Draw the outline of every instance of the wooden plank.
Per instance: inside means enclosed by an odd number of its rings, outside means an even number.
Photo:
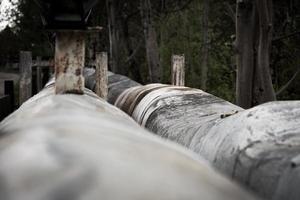
[[[107,100],[108,90],[108,59],[107,52],[99,52],[101,53],[96,53],[96,82],[95,93],[100,97],[106,100]]]
[[[10,112],[13,112],[15,105],[15,100],[14,85],[14,81],[12,80],[5,80],[4,83],[4,94],[10,96],[10,106],[9,108]]]
[[[185,59],[184,55],[173,55],[172,58],[172,76],[171,74],[172,80],[172,85],[179,86],[184,86],[185,84]]]
[[[20,52],[19,63],[20,76],[19,91],[19,105],[21,105],[28,99],[32,96],[32,53],[28,51],[22,51]]]
[[[5,96],[0,96],[0,121],[1,121],[6,117],[12,112],[11,107],[12,107],[11,102],[11,97],[8,95],[3,95]]]
[[[36,60],[38,64],[36,67],[36,82],[37,92],[39,92],[42,88],[42,70],[40,66],[39,65],[39,64],[41,61],[42,60],[40,56],[39,55],[36,59]]]
[[[54,64],[53,59],[47,60],[39,60],[39,58],[35,59],[37,60],[33,60],[32,67],[38,67],[36,66],[43,67],[54,67]]]

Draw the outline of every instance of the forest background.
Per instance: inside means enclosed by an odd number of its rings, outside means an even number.
[[[171,76],[171,56],[175,54],[185,54],[186,86],[198,88],[244,107],[249,107],[265,102],[258,98],[248,97],[247,84],[255,96],[255,83],[259,81],[256,76],[263,73],[270,77],[276,100],[300,99],[300,2],[296,0],[256,0],[151,0],[107,0],[100,1],[93,11],[90,21],[90,26],[100,26],[104,28],[98,35],[91,35],[87,37],[87,61],[94,58],[96,51],[108,51],[110,56],[109,68],[114,72],[125,75],[143,84],[154,82],[170,83]],[[42,23],[38,2],[31,0],[12,1],[11,9],[1,10],[1,20],[9,23],[0,33],[0,71],[14,71],[7,67],[7,63],[17,61],[21,50],[32,51],[33,57],[41,56],[45,59],[53,58],[54,52],[54,34],[44,29]],[[261,50],[267,53],[267,71],[260,71],[253,67],[250,74],[244,74],[246,81],[238,78],[240,70],[248,66],[240,66],[239,59],[246,46],[253,48],[251,54],[259,55],[253,61],[259,65]],[[263,33],[263,19],[265,11],[260,12],[261,7],[267,9],[269,13],[267,47],[263,50],[259,43],[264,39],[257,33]],[[246,33],[250,39],[256,38],[252,44],[247,44],[238,37]],[[247,98],[252,98],[248,104],[241,102],[239,95],[244,95],[242,89],[245,88]],[[258,24],[258,29],[251,27],[251,21],[246,19],[253,19],[254,24]],[[258,91],[263,93],[266,88],[258,87]],[[265,2],[264,6],[257,2]],[[251,79],[247,81],[247,76]]]

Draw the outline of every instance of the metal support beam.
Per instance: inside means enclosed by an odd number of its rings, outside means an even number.
[[[55,76],[56,80],[55,85],[55,93],[58,94],[70,93],[79,94],[83,94],[84,84],[84,78],[82,74],[84,65],[85,53],[85,35],[84,31],[77,31],[67,30],[65,31],[61,31],[57,32],[56,40],[55,53]]]

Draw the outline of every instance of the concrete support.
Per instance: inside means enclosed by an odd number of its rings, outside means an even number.
[[[185,84],[185,59],[184,55],[173,55],[172,58],[172,85],[180,86],[184,86]]]
[[[56,80],[55,87],[55,94],[73,93],[78,94],[83,94],[84,84],[84,78],[82,74],[84,65],[85,51],[85,39],[83,31],[75,31],[70,30],[66,31],[61,31],[57,32],[55,51],[55,76]]]

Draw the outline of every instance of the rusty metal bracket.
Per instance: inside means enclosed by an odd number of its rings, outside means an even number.
[[[62,30],[56,31],[55,59],[55,80],[56,78],[55,87],[55,93],[58,94],[72,93],[75,94],[83,94],[84,86],[83,68],[85,61],[85,35],[89,33],[93,33],[101,31],[103,27],[94,27],[90,28],[87,28],[87,30]]]
[[[65,30],[63,31],[58,31],[56,36],[55,57],[55,76],[56,80],[55,85],[55,94],[73,93],[78,94],[83,94],[84,84],[84,78],[82,74],[84,65],[85,55],[85,32],[76,30]]]

